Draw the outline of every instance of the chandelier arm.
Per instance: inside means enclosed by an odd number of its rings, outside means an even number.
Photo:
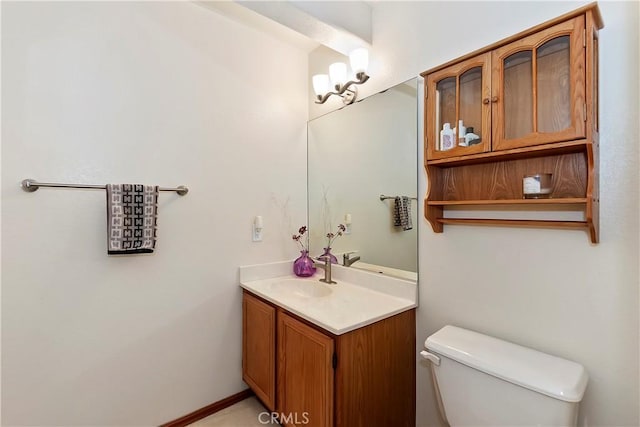
[[[331,95],[340,95],[340,93],[331,91],[329,92],[328,92],[322,96],[319,96],[318,94],[318,99],[314,102],[318,104],[322,104],[324,103],[328,100]]]
[[[369,76],[363,73],[362,72],[362,76],[359,75],[360,79],[356,80],[349,81],[343,85],[337,93],[338,95],[342,95],[351,85],[355,84],[357,85],[362,84],[368,80]]]
[[[349,86],[362,84],[368,80],[369,76],[365,73],[358,73],[357,76],[358,80],[349,81],[343,85],[336,91],[332,91],[328,92],[322,96],[317,96],[316,104],[323,104],[328,100],[331,95],[337,95],[345,99],[345,92],[351,92],[350,101],[349,103],[352,103],[356,96],[352,96],[357,94],[357,90],[355,91],[349,88]]]

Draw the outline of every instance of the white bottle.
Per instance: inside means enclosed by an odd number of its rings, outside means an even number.
[[[450,123],[445,123],[440,133],[440,147],[442,151],[446,151],[451,149],[455,147],[454,137],[454,133],[451,128]]]
[[[465,137],[466,133],[466,128],[463,124],[463,120],[459,120],[458,125],[458,134],[457,132],[458,144],[460,146],[467,146]]]
[[[466,129],[469,131],[465,134],[465,142],[466,146],[474,145],[480,142],[480,136],[474,133],[474,127],[470,127]],[[475,141],[477,142],[472,142]]]

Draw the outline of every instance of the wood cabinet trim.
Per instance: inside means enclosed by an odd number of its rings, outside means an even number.
[[[561,204],[574,205],[586,205],[588,199],[586,198],[565,198],[543,199],[509,199],[475,200],[450,201],[442,200],[430,200],[426,203],[430,206],[472,206],[511,205],[515,204],[528,205],[557,205]]]
[[[512,227],[513,226],[529,228],[553,228],[576,229],[589,229],[590,227],[587,221],[572,221],[550,220],[525,220],[503,219],[462,218],[440,218],[436,220],[444,224],[469,225],[504,226]]]
[[[526,147],[482,153],[474,155],[463,156],[427,161],[425,166],[451,167],[489,162],[504,161],[522,158],[530,158],[538,156],[545,156],[559,154],[565,154],[579,152],[586,152],[587,148],[591,143],[586,140],[582,139],[580,140],[570,141]]]

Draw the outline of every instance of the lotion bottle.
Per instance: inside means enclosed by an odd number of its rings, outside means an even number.
[[[457,132],[458,144],[460,146],[467,146],[466,140],[465,138],[466,132],[466,128],[463,124],[463,120],[459,120],[458,125],[458,134]]]
[[[467,146],[475,145],[476,144],[480,143],[481,138],[480,137],[480,136],[474,133],[474,127],[470,127],[466,129],[469,131],[465,134],[465,142]]]
[[[443,129],[440,133],[440,146],[442,151],[446,151],[454,148],[454,133],[451,128],[450,123],[444,123]]]

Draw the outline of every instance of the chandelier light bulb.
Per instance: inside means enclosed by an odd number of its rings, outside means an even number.
[[[347,80],[347,68],[346,64],[341,62],[337,62],[330,65],[329,70],[329,74],[332,86],[334,86],[338,90]]]
[[[312,81],[315,94],[318,96],[322,96],[329,91],[329,76],[326,74],[317,74],[312,77]]]

